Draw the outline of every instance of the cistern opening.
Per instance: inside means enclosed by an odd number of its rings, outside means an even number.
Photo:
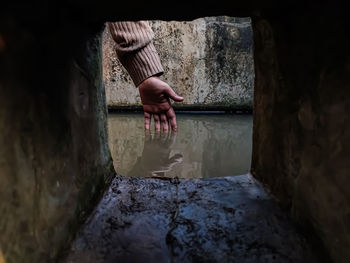
[[[177,115],[178,131],[166,133],[144,132],[141,102],[138,91],[128,73],[118,60],[115,50],[115,43],[107,26],[103,33],[103,73],[107,102],[110,112],[108,119],[109,144],[115,168],[118,174],[127,176],[154,177],[205,178],[247,174],[250,170],[252,145],[252,117],[254,77],[252,26],[250,18],[223,17],[205,17],[190,21],[148,21],[154,32],[154,43],[164,68],[162,79],[166,82],[179,94],[185,98],[183,103],[173,103]]]

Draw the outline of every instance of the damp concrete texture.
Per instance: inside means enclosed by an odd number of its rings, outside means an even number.
[[[181,22],[177,21],[149,21],[155,34],[154,43],[159,54],[165,72],[162,78],[179,94],[185,98],[181,104],[174,103],[175,107],[189,108],[196,107],[211,107],[244,108],[251,109],[253,102],[254,72],[251,18],[237,18],[223,16],[219,17],[207,17],[194,20]],[[108,107],[131,106],[141,105],[139,94],[127,72],[118,61],[115,50],[115,44],[106,26],[103,35],[103,78],[106,89]]]
[[[162,179],[126,177],[116,176],[103,198],[77,236],[69,255],[64,261],[68,263],[79,262],[214,262],[234,262],[245,263],[274,262],[279,263],[320,262],[315,256],[302,235],[298,233],[297,229],[272,200],[259,183],[248,174],[239,176],[203,179],[182,179],[172,178]]]
[[[142,113],[117,113],[108,115],[108,126],[109,144],[116,173],[126,176],[137,176],[142,177],[155,175],[159,176],[187,178],[200,178],[239,175],[248,173],[250,169],[252,144],[252,116],[247,114],[238,115],[230,114],[209,114],[204,112],[188,114],[177,113],[178,132],[158,133],[144,131],[144,118]]]

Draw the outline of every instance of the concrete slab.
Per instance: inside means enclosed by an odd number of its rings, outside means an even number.
[[[97,207],[78,235],[73,245],[72,250],[66,262],[238,262],[242,263],[255,262],[276,262],[280,263],[289,262],[318,262],[304,238],[297,232],[296,228],[281,211],[259,183],[249,175],[231,177],[202,179],[152,178],[134,178],[117,176]]]

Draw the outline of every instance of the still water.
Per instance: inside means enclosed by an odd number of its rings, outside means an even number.
[[[108,121],[109,143],[115,168],[118,173],[125,176],[155,177],[201,178],[240,175],[249,172],[251,162],[252,140],[252,115],[205,114],[177,114],[178,132],[169,134],[152,132],[148,133],[144,131],[143,113],[118,113],[109,115]]]

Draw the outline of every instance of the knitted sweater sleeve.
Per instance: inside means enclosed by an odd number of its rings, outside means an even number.
[[[110,32],[116,44],[116,52],[120,62],[126,68],[134,83],[137,86],[144,80],[152,76],[162,74],[164,70],[162,66],[157,52],[152,42],[154,34],[147,21],[138,21],[136,22],[109,22],[108,25]]]

